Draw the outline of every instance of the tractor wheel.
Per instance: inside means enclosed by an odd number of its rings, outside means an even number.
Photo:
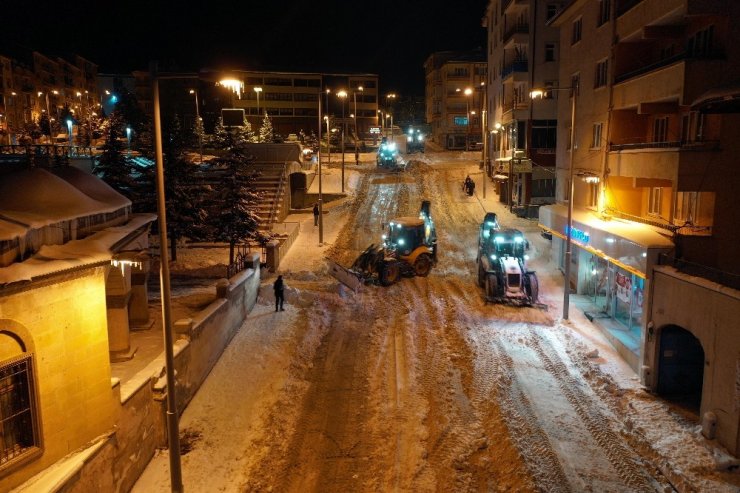
[[[389,286],[397,282],[400,276],[400,272],[399,265],[395,262],[388,262],[383,264],[382,270],[380,274],[380,281],[383,286]]]
[[[528,273],[527,276],[528,280],[527,293],[530,298],[532,303],[538,303],[538,279],[534,273]]]
[[[479,258],[478,265],[478,286],[482,288],[485,287],[485,270],[482,263]]]
[[[487,274],[486,279],[485,286],[487,298],[494,298],[499,295],[498,290],[498,280],[495,274]]]
[[[416,276],[425,277],[430,273],[432,266],[432,260],[428,254],[420,254],[417,258],[414,264],[414,271]]]

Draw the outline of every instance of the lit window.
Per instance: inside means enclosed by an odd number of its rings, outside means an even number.
[[[662,188],[658,187],[651,187],[650,190],[649,195],[648,214],[658,216],[661,214],[662,192]]]

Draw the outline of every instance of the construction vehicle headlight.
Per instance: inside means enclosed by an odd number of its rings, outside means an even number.
[[[396,149],[396,145],[395,143],[391,143],[387,145],[387,148],[392,151],[394,151]]]
[[[403,238],[400,238],[398,241],[398,245],[401,246],[402,246],[406,243],[405,242]]]
[[[407,137],[407,142],[412,142],[413,140],[414,139],[410,136]]]
[[[417,137],[419,141],[423,141],[424,140],[424,136],[420,134],[420,135],[417,136]]]
[[[495,235],[494,240],[496,243],[500,243],[504,242],[504,238],[501,236],[496,236]]]
[[[521,243],[523,242],[523,238],[519,236],[516,236],[514,239],[515,243]]]
[[[529,255],[524,255],[524,258],[525,260],[529,260],[530,256],[529,258]]]
[[[387,239],[387,235],[386,234],[382,234],[382,240],[386,241],[385,240]]]
[[[494,254],[491,254],[490,256],[491,260],[496,260],[497,258],[498,257]]]

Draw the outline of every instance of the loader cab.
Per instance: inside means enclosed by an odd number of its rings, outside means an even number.
[[[389,223],[384,237],[384,242],[387,249],[396,251],[400,255],[404,256],[408,255],[420,246],[426,244],[425,240],[427,236],[425,232],[425,222],[423,219],[410,217],[402,217],[394,220]]]
[[[500,257],[515,257],[524,261],[528,259],[526,252],[530,246],[521,232],[515,229],[500,229],[498,230],[491,230],[489,240],[492,247],[491,254]]]

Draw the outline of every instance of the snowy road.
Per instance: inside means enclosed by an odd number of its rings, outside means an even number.
[[[588,349],[572,329],[556,323],[559,275],[545,264],[549,246],[531,221],[512,218],[505,225],[522,229],[532,244],[530,266],[540,273],[540,297],[550,310],[486,304],[476,282],[477,231],[485,211],[478,197],[466,197],[459,188],[464,176],[478,169],[473,161],[448,160],[441,154],[416,163],[400,175],[361,168],[354,198],[330,213],[336,239],[328,250],[295,248],[280,266],[289,286],[287,313],[273,314],[269,281],[263,286],[263,298],[182,417],[181,429],[194,435],[192,450],[183,457],[184,482],[188,491],[369,492],[477,492],[481,491],[604,492],[675,491],[662,471],[669,470],[645,444],[645,436],[625,430],[625,416],[635,412],[622,396],[640,391],[628,382],[620,389],[584,356]],[[389,288],[369,286],[356,295],[341,288],[326,272],[323,254],[348,266],[365,247],[379,239],[382,224],[397,216],[416,216],[421,200],[430,199],[439,237],[439,262],[428,277],[404,279]],[[155,458],[133,491],[168,491],[166,452]]]

